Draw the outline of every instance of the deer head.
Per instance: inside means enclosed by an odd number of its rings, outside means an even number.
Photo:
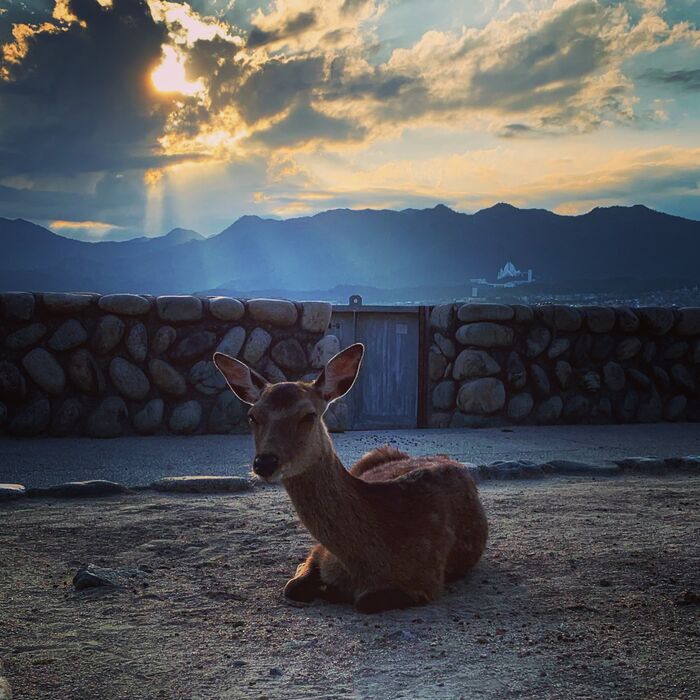
[[[235,395],[243,402],[251,406],[248,417],[255,443],[256,455],[253,464],[253,472],[266,481],[275,482],[300,474],[317,461],[329,439],[322,417],[330,403],[346,394],[352,387],[358,374],[364,352],[364,346],[358,343],[348,347],[330,359],[314,382],[284,382],[273,384],[239,360],[218,352],[214,354],[214,363],[224,376]]]

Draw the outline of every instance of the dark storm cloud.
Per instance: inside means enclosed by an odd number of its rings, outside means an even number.
[[[7,64],[11,79],[0,84],[0,175],[47,173],[66,174],[96,171],[151,167],[163,163],[163,158],[153,153],[167,115],[166,104],[157,100],[149,84],[149,73],[158,63],[166,33],[165,27],[155,24],[145,0],[114,0],[112,8],[103,8],[94,0],[71,0],[71,11],[86,24],[84,28],[75,23],[57,32],[43,32],[30,37],[28,53],[19,64]]]
[[[248,36],[247,45],[248,48],[256,48],[283,39],[291,38],[300,34],[314,26],[318,20],[315,11],[307,11],[301,12],[285,21],[280,27],[268,30],[264,30],[257,27],[252,28]]]
[[[658,69],[650,69],[640,76],[644,81],[652,83],[666,85],[688,91],[700,91],[700,69],[688,69],[669,71]]]
[[[42,189],[17,189],[0,185],[0,216],[11,218],[30,218],[37,221],[45,221],[57,219],[77,221],[98,218],[95,212],[99,212],[99,217],[119,226],[136,227],[140,225],[145,204],[145,195],[142,180],[137,174],[125,175],[104,174],[93,192],[76,192],[54,191]]]
[[[288,108],[296,100],[306,95],[323,80],[324,60],[320,55],[307,58],[288,60],[271,59],[248,78],[238,91],[236,97],[239,110],[249,124],[262,118],[276,115]]]
[[[365,136],[366,130],[351,120],[327,116],[316,110],[304,100],[299,100],[292,108],[287,116],[268,129],[258,132],[255,136],[255,140],[271,148],[283,146],[298,146],[311,141],[343,141],[360,140]]]

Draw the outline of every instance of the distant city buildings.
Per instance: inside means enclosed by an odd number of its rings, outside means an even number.
[[[469,280],[472,284],[472,297],[479,297],[479,289],[484,287],[497,288],[511,288],[531,283],[534,281],[533,270],[529,268],[526,272],[518,269],[513,262],[509,261],[498,271],[496,279],[476,278]]]

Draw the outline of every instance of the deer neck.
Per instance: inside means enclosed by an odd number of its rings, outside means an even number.
[[[353,538],[370,527],[372,519],[367,511],[367,503],[362,494],[363,482],[348,473],[335,451],[327,432],[322,447],[317,456],[302,474],[286,479],[283,483],[299,517],[314,538],[341,559],[351,556],[349,534]]]

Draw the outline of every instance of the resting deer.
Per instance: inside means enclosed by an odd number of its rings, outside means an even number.
[[[358,374],[365,347],[355,343],[332,358],[315,381],[269,384],[262,376],[234,358],[216,352],[213,360],[236,395],[250,406],[249,419],[257,448],[252,471],[266,482],[282,482],[301,520],[317,542],[283,591],[288,600],[310,602],[318,597],[337,602],[353,602],[358,611],[369,613],[424,604],[440,595],[445,582],[464,576],[480,559],[487,540],[487,522],[474,481],[464,466],[444,456],[414,458],[386,446],[367,453],[347,472],[337,455],[322,418],[327,406],[350,390]]]

